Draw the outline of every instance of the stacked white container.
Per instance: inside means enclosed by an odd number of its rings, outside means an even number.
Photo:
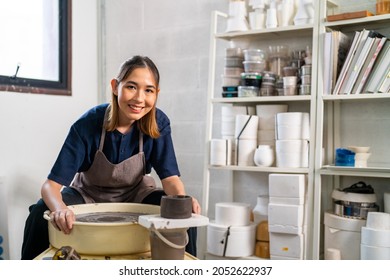
[[[235,149],[236,159],[237,165],[242,166],[254,166],[254,153],[256,149],[257,145],[257,140],[258,116],[254,115],[236,115],[235,136]]]
[[[246,257],[254,255],[255,245],[256,225],[252,222],[250,222],[250,214],[251,210],[249,204],[236,202],[223,202],[221,203],[216,203],[215,213],[215,220],[209,223],[207,229],[207,249],[208,253],[218,256],[225,257]]]
[[[367,216],[367,225],[362,227],[361,236],[361,260],[390,260],[390,214],[382,212],[369,212]]]
[[[306,176],[303,174],[269,174],[269,194],[268,217],[268,227],[270,235],[270,258],[275,259],[296,260],[304,258],[304,247],[306,229],[305,212]]]
[[[257,140],[258,138],[258,145],[269,145],[275,148],[275,118],[278,113],[287,112],[289,106],[285,104],[263,104],[256,106],[256,113],[259,118],[258,135]]]
[[[236,164],[235,153],[235,142],[236,116],[239,115],[246,114],[255,115],[255,106],[233,106],[232,104],[228,104],[221,107],[221,138],[217,138],[211,139],[210,144],[210,165],[221,166]]]
[[[286,112],[284,113],[278,113],[275,120],[276,122],[276,167],[282,167],[293,168],[308,167],[309,147],[310,130],[309,119],[309,113],[301,112]]]
[[[325,257],[326,260],[335,260],[339,259],[346,260],[356,260],[360,259],[360,250],[359,246],[361,238],[361,229],[366,223],[366,219],[353,219],[345,217],[340,216],[329,212],[324,212],[324,233],[325,239],[324,241]]]

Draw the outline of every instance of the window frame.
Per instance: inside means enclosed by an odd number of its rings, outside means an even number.
[[[72,93],[71,89],[72,49],[72,4],[72,0],[59,0],[59,77],[59,81],[54,81],[38,79],[32,79],[20,77],[6,76],[0,75],[0,91],[42,94],[61,95],[66,95],[70,96]]]

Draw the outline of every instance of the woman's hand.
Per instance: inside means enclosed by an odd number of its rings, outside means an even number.
[[[73,211],[67,208],[63,209],[62,209],[54,211],[50,213],[51,222],[55,227],[56,228],[66,234],[70,233],[73,226],[73,222],[75,221],[75,216]]]
[[[185,190],[184,185],[180,178],[177,176],[170,176],[172,177],[163,178],[165,179],[161,180],[162,184],[164,190],[167,195],[185,195]],[[196,214],[200,214],[201,212],[201,208],[199,202],[193,196],[192,198],[192,212]]]
[[[57,229],[65,233],[65,234],[69,234],[73,226],[73,222],[75,221],[75,216],[72,210],[67,207],[63,201],[61,193],[62,185],[54,181],[47,179],[44,183],[41,190],[41,194],[44,201],[52,213],[50,213],[51,222]]]
[[[200,214],[201,212],[201,207],[198,201],[193,196],[192,198],[192,212],[196,214]]]

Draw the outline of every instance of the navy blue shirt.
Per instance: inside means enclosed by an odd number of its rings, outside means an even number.
[[[108,104],[102,104],[91,109],[84,114],[72,125],[48,178],[62,185],[69,186],[77,172],[88,171],[94,159],[95,154],[99,147],[100,140],[104,116]],[[147,135],[143,136],[144,145],[143,148],[145,156],[146,168],[146,173],[150,173],[153,168],[161,179],[171,176],[176,175],[180,176],[171,136],[170,120],[161,110],[157,109],[156,118],[160,133],[160,138],[154,139]],[[135,154],[139,153],[139,129],[134,125],[129,133],[123,134],[116,130],[106,133],[103,152],[109,161],[114,164],[119,163]]]

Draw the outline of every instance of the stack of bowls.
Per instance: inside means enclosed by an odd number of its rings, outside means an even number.
[[[367,162],[369,158],[371,155],[371,153],[369,153],[370,147],[353,146],[349,146],[348,149],[353,150],[351,151],[355,152],[355,162],[354,166],[357,167],[367,167]]]

